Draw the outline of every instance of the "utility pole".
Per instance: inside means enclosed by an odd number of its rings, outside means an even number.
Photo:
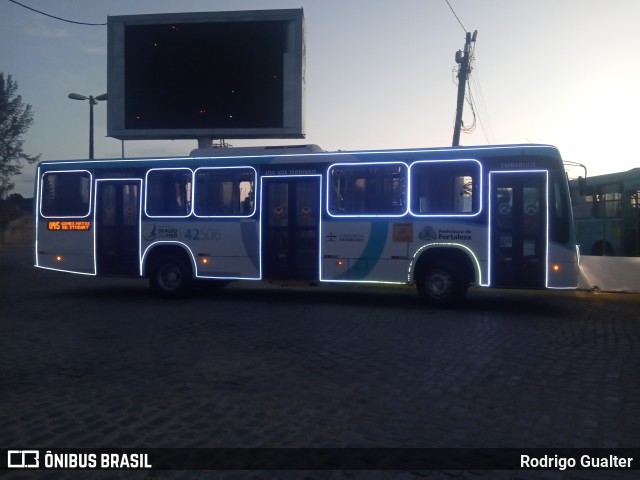
[[[453,146],[458,146],[460,142],[460,135],[462,124],[462,117],[465,93],[465,87],[471,71],[470,60],[471,43],[475,43],[477,36],[477,30],[472,34],[469,32],[466,33],[466,39],[464,51],[458,50],[456,53],[455,60],[460,66],[458,74],[458,84],[457,105],[455,123],[454,125]]]

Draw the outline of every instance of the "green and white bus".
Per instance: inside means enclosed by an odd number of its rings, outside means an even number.
[[[640,167],[628,171],[594,176],[585,179],[573,180],[570,183],[576,233],[582,253],[586,255],[617,256],[640,256]]]

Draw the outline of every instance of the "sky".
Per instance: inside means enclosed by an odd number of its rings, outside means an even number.
[[[589,176],[640,167],[640,156],[629,147],[635,137],[635,118],[640,106],[640,69],[635,46],[640,7],[638,0],[448,0],[458,19],[444,0],[19,0],[23,4],[65,19],[90,23],[106,23],[108,15],[304,8],[306,36],[306,139],[228,140],[234,147],[262,145],[316,144],[327,150],[348,150],[441,147],[451,145],[456,107],[455,52],[465,46],[465,31],[478,30],[469,90],[476,104],[477,126],[473,133],[461,135],[461,145],[540,143],[556,145],[564,160],[586,165]],[[34,124],[24,138],[24,151],[45,160],[88,158],[89,103],[67,99],[69,92],[96,96],[107,92],[107,27],[71,24],[35,13],[7,0],[0,0],[0,71],[17,81],[19,94],[34,110]],[[124,141],[126,157],[183,156],[198,146],[195,140]],[[120,140],[106,137],[106,103],[94,106],[95,158],[120,158],[123,149]],[[27,165],[16,179],[14,192],[31,197],[35,165]],[[466,126],[473,122],[472,110],[465,103],[463,119]],[[584,171],[571,169],[571,177]]]

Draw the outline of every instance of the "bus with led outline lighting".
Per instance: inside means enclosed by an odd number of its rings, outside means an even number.
[[[574,223],[578,242],[584,255],[605,256],[640,256],[640,168],[635,168],[628,171],[593,176],[569,181],[574,215]]]
[[[451,304],[463,297],[469,286],[535,289],[572,289],[577,287],[578,258],[567,179],[558,150],[550,145],[528,145],[327,152],[316,146],[299,146],[194,150],[189,157],[94,160],[41,161],[37,167],[35,201],[35,267],[90,276],[107,275],[146,277],[155,291],[168,298],[184,294],[194,282],[207,280],[218,286],[238,280],[299,281],[313,283],[365,283],[415,285],[419,294],[433,304]]]

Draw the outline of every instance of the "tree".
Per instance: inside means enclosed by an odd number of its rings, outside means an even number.
[[[0,71],[0,198],[4,198],[13,188],[15,184],[10,180],[22,171],[23,162],[32,163],[38,160],[41,155],[33,156],[27,155],[22,148],[24,143],[23,136],[33,124],[33,115],[31,105],[23,103],[22,97],[17,94],[18,84],[13,80],[11,75],[6,76]]]

